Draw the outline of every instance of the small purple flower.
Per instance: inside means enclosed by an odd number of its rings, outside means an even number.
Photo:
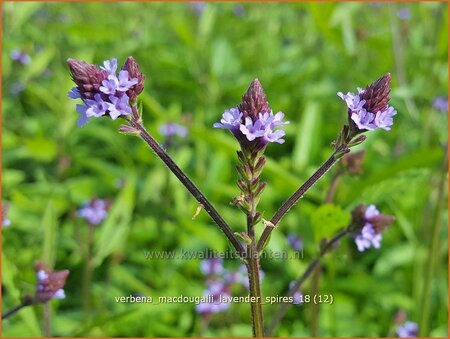
[[[402,325],[397,327],[396,331],[398,336],[401,338],[408,338],[417,337],[418,335],[418,326],[415,322],[407,321]]]
[[[380,213],[379,211],[374,204],[372,204],[368,206],[365,211],[364,216],[366,220],[369,220],[379,215]]]
[[[132,86],[137,84],[138,83],[138,79],[137,78],[133,78],[129,80],[129,75],[128,71],[122,69],[119,73],[118,80],[117,91],[121,92],[125,92],[129,90]]]
[[[117,86],[118,88],[119,81],[115,75],[114,74],[110,74],[107,79],[102,81],[102,86],[99,88],[102,93],[109,95],[114,95],[116,92]]]
[[[11,221],[8,219],[7,215],[9,208],[9,204],[7,203],[3,203],[1,207],[2,211],[1,210],[2,220],[2,227],[8,227],[11,225]]]
[[[41,303],[45,303],[52,299],[64,299],[65,295],[64,288],[69,272],[68,270],[58,271],[53,271],[48,268],[43,262],[36,262],[35,267],[37,282],[35,296],[35,300]]]
[[[241,17],[245,15],[245,10],[243,6],[239,4],[238,4],[233,7],[234,16],[235,15],[237,17]]]
[[[219,123],[215,123],[214,122],[213,127],[218,128],[228,129],[232,131],[235,130],[239,129],[241,122],[242,113],[240,112],[238,108],[232,108],[228,110],[227,110],[223,113],[222,118]]]
[[[203,275],[209,276],[210,275],[218,275],[224,273],[225,269],[224,270],[223,259],[219,258],[211,258],[213,259],[208,259],[202,260],[200,265],[200,269]]]
[[[259,137],[260,137],[264,136],[265,132],[263,128],[263,125],[261,120],[256,120],[254,123],[250,117],[246,117],[245,120],[245,124],[241,124],[240,126],[240,130],[246,137],[249,141],[252,141]]]
[[[398,12],[398,17],[402,20],[409,20],[411,16],[411,13],[409,9],[407,8],[401,8]]]
[[[11,52],[10,56],[12,60],[21,64],[24,65],[30,64],[32,60],[31,61],[31,57],[27,54],[17,49],[16,49]]]
[[[87,106],[79,104],[77,104],[76,107],[76,111],[81,115],[78,120],[76,124],[80,127],[87,123],[88,119],[86,112],[88,108]]]
[[[209,281],[208,286],[203,295],[204,297],[208,297],[212,296],[212,302],[205,302],[199,303],[196,307],[196,311],[200,314],[213,314],[225,311],[229,308],[231,302],[222,302],[221,298],[229,298],[230,296],[227,285],[225,285],[222,281],[216,280],[212,280],[214,281]]]
[[[18,81],[11,84],[11,91],[10,89],[11,94],[16,95],[17,95],[23,91],[25,90],[25,86],[22,82]]]
[[[371,247],[378,249],[381,247],[380,243],[382,239],[382,235],[376,232],[375,228],[370,224],[368,222],[362,229],[360,234],[358,234],[355,238],[355,242],[358,248],[358,251],[362,252]]]
[[[287,241],[292,248],[293,249],[296,251],[298,251],[302,249],[303,247],[303,242],[299,237],[294,234],[290,233],[286,238]]]
[[[204,10],[206,7],[207,3],[202,1],[193,1],[191,2],[190,3],[191,7],[199,14],[201,14]]]
[[[374,122],[377,127],[388,131],[393,124],[393,118],[397,113],[395,109],[391,106],[390,105],[387,109],[381,112],[377,112]]]
[[[441,97],[437,97],[433,100],[433,104],[432,106],[433,108],[444,112],[448,112],[448,98],[439,96]]]
[[[180,137],[184,138],[187,136],[188,132],[187,128],[179,124],[175,123],[167,123],[160,126],[159,129],[160,134],[166,137],[171,137],[176,135]]]
[[[297,290],[293,295],[293,304],[300,305],[303,301],[303,295],[301,291]],[[289,289],[292,289],[294,286],[296,282],[295,280],[293,281],[291,281],[289,285]]]
[[[91,225],[97,225],[101,223],[107,216],[107,212],[108,206],[104,200],[100,199],[92,199],[89,203],[85,204],[82,208],[78,210],[78,216],[83,218]]]
[[[119,98],[115,96],[109,96],[109,100],[111,101],[111,104],[108,104],[109,113],[112,119],[114,120],[120,117],[118,116],[131,114],[132,110],[129,103],[129,99],[127,95],[125,94],[124,94]]]
[[[116,74],[117,66],[117,60],[116,58],[112,58],[114,59],[104,61],[104,66],[100,66],[100,70],[101,69],[107,72],[108,75],[114,75]],[[108,94],[107,92],[106,94]]]
[[[73,87],[68,93],[68,97],[72,99],[77,99],[81,98],[80,93],[77,87]]]
[[[87,118],[92,117],[99,117],[105,114],[109,107],[108,108],[108,103],[106,103],[101,97],[99,93],[94,96],[94,100],[86,99],[85,102],[88,107],[85,113]]]

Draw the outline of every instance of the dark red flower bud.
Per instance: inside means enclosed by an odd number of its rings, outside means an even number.
[[[144,87],[144,83],[145,77],[140,70],[140,69],[134,58],[130,56],[131,57],[128,57],[125,63],[122,68],[122,70],[124,70],[128,71],[130,80],[131,79],[136,77],[138,81],[137,84],[133,86],[127,91],[127,95],[132,99],[136,99],[137,96],[143,91]]]
[[[390,99],[389,95],[391,88],[391,76],[389,72],[371,84],[367,86],[363,93],[360,94],[360,98],[366,100],[366,102],[363,107],[369,112],[376,113],[379,111],[383,111],[387,109],[388,103]]]
[[[395,217],[393,216],[381,214],[374,217],[373,217],[369,220],[372,225],[376,231],[377,233],[381,233],[391,224],[395,221]]]
[[[107,78],[106,72],[101,70],[98,66],[86,63],[86,62],[70,58],[67,61],[73,81],[75,82],[80,93],[82,99],[93,99],[95,94],[99,92],[99,89],[103,80]]]
[[[266,99],[266,96],[259,80],[255,79],[251,84],[244,95],[243,95],[241,104],[238,106],[239,110],[243,113],[243,117],[251,117],[253,121],[257,121],[259,117],[258,114],[261,113],[268,113],[271,111],[268,103]]]

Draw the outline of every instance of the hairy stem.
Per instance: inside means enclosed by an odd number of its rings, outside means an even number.
[[[158,143],[147,131],[140,120],[129,120],[130,125],[138,131],[140,136],[146,143],[165,164],[187,189],[201,205],[203,205],[205,210],[211,217],[218,226],[227,237],[242,258],[244,255],[245,251],[238,239],[228,224],[226,223],[213,206],[181,169],[176,164]],[[132,106],[133,111],[137,111],[136,106]]]
[[[43,317],[44,321],[44,328],[43,333],[44,331],[44,337],[49,338],[51,337],[51,314],[50,305],[47,301],[44,305],[44,313]]]
[[[264,248],[269,237],[271,233],[276,226],[285,215],[297,202],[306,192],[313,185],[333,166],[335,162],[339,159],[335,151],[320,167],[298,190],[294,192],[290,198],[285,202],[282,205],[275,214],[270,221],[272,225],[266,226],[259,240],[257,248],[259,252]]]
[[[264,337],[264,324],[262,308],[262,298],[260,286],[259,271],[259,254],[256,248],[256,242],[254,239],[251,244],[248,245],[247,268],[248,269],[251,309],[252,321],[253,337]]]
[[[348,227],[338,233],[324,245],[318,256],[312,261],[305,271],[296,282],[292,288],[288,291],[287,297],[292,297],[300,288],[306,280],[314,271],[317,265],[319,265],[320,261],[324,255],[330,251],[337,244],[339,240],[346,236],[350,232]],[[274,331],[277,327],[286,313],[291,303],[282,303],[280,307],[276,313],[267,332],[267,336],[272,336]]]

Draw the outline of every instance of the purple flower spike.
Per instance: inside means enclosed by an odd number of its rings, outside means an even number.
[[[381,245],[380,244],[382,237],[382,235],[377,233],[373,226],[370,224],[366,224],[361,231],[361,234],[357,235],[355,239],[355,242],[359,251],[362,252],[371,247],[373,247],[377,249],[379,249]]]
[[[116,58],[112,58],[114,59],[104,61],[104,66],[100,66],[100,69],[104,70],[109,75],[114,75],[116,74],[117,66],[117,60]]]
[[[132,110],[129,104],[129,100],[128,95],[124,94],[119,98],[118,98],[114,96],[109,96],[109,100],[111,101],[111,104],[108,104],[109,108],[110,115],[113,120],[117,119],[119,116],[131,114]]]
[[[435,109],[445,112],[448,112],[448,98],[444,97],[436,97],[433,101],[432,107]]]
[[[240,112],[238,108],[230,108],[232,109],[227,110],[223,113],[222,118],[219,123],[215,123],[214,122],[213,127],[218,128],[228,129],[233,131],[239,129],[241,122],[242,113]]]
[[[101,98],[100,94],[96,94],[94,97],[95,100],[86,99],[85,101],[88,107],[85,113],[87,118],[92,117],[99,117],[105,114],[108,109],[108,104]]]
[[[129,80],[129,75],[128,71],[124,70],[123,70],[119,72],[119,73],[117,89],[117,91],[121,92],[125,92],[129,90],[130,88],[138,83],[138,79],[137,78],[133,78]]]
[[[407,321],[402,325],[396,328],[397,335],[401,338],[410,338],[417,337],[418,335],[418,326],[415,322]]]
[[[394,108],[388,105],[390,89],[391,77],[389,73],[388,73],[364,89],[358,88],[358,95],[350,92],[346,94],[339,92],[337,94],[340,98],[346,102],[348,108],[349,122],[354,131],[359,133],[374,130],[380,128],[386,130],[390,130],[393,123],[393,116],[397,114]]]

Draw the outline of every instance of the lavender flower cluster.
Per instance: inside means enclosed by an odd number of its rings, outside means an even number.
[[[77,86],[73,87],[68,93],[69,98],[74,99],[81,99],[83,104],[76,104],[76,110],[81,116],[78,121],[79,126],[83,125],[92,117],[99,117],[108,115],[114,120],[121,116],[129,115],[132,111],[130,104],[130,100],[135,99],[138,94],[143,90],[143,84],[144,78],[133,58],[129,57],[117,75],[117,58],[104,61],[102,66],[91,65],[79,60],[69,59],[68,63],[72,76],[73,80]]]
[[[358,87],[358,94],[348,92],[346,95],[339,91],[337,94],[340,98],[346,102],[348,109],[349,117],[359,130],[369,130],[369,131],[381,128],[385,130],[390,130],[393,123],[393,118],[397,113],[395,109],[387,104],[389,100],[390,82],[391,79],[390,74],[387,74],[369,86],[364,90]]]
[[[222,312],[228,309],[231,303],[225,302],[223,300],[231,297],[230,292],[233,284],[239,284],[248,289],[249,287],[247,272],[245,265],[241,265],[237,272],[231,272],[225,269],[223,261],[221,258],[203,259],[200,265],[200,269],[203,275],[207,278],[206,285],[207,287],[203,294],[204,297],[212,295],[213,302],[205,302],[199,303],[196,307],[197,312],[204,315],[213,314]],[[261,281],[264,276],[264,272],[260,269],[259,274]]]
[[[106,201],[101,199],[94,198],[89,202],[85,204],[79,209],[77,213],[79,217],[84,218],[89,224],[93,226],[95,225],[99,225],[107,216],[108,205]]]
[[[59,299],[63,299],[65,298],[65,294],[64,289],[60,288],[55,291],[51,291],[48,287],[50,282],[49,277],[49,276],[44,270],[40,270],[36,273],[38,281],[37,289],[37,293],[42,293],[46,291],[49,293],[49,299],[52,298]]]
[[[390,216],[381,215],[376,206],[372,204],[367,207],[364,212],[362,218],[359,220],[364,224],[359,234],[355,235],[355,242],[359,251],[362,252],[372,247],[378,249],[380,248],[381,244],[382,236],[381,232],[391,223],[393,222],[394,218]]]
[[[237,107],[225,110],[219,123],[212,124],[216,128],[229,129],[239,141],[245,140],[249,142],[258,141],[265,145],[271,142],[284,143],[284,139],[285,131],[281,129],[275,130],[276,127],[287,125],[289,121],[283,122],[284,113],[280,112],[273,114],[266,100],[265,94],[258,79],[255,79],[250,86],[243,98],[242,104]]]

